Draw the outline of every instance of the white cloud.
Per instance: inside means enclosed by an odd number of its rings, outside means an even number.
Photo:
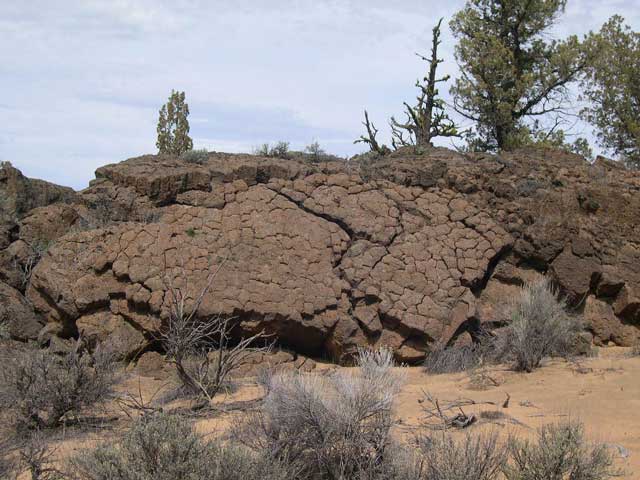
[[[157,110],[173,88],[186,91],[192,114],[192,132],[196,144],[219,150],[246,150],[264,141],[288,140],[297,148],[316,138],[330,150],[347,155],[363,149],[351,143],[360,134],[362,111],[365,106],[382,131],[389,115],[400,114],[402,101],[414,98],[414,79],[423,74],[424,64],[412,53],[428,51],[431,26],[442,16],[449,18],[464,2],[459,0],[448,3],[418,0],[268,0],[31,0],[29,2],[0,2],[0,85],[7,94],[0,104],[0,159],[10,160],[29,174],[79,188],[87,184],[97,166],[154,150]],[[637,30],[640,23],[640,13],[631,0],[569,0],[568,11],[557,28],[558,36],[595,29],[613,13],[621,12]],[[447,28],[443,40],[444,72],[455,74],[457,68],[452,56],[454,42]]]

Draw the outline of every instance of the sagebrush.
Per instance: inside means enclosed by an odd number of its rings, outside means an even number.
[[[216,440],[208,440],[196,433],[187,419],[176,415],[162,414],[155,414],[140,418],[120,441],[113,443],[106,443],[93,450],[86,451],[72,460],[71,470],[78,480],[289,480],[296,477],[294,472],[282,464],[238,446],[226,445]]]
[[[548,356],[569,356],[575,351],[576,339],[583,326],[579,319],[567,314],[566,304],[548,279],[543,279],[524,286],[520,295],[508,307],[508,325],[492,339],[494,360],[501,362],[510,362],[515,370],[530,372],[540,366],[542,360]]]
[[[547,425],[540,428],[535,442],[510,439],[509,444],[510,461],[504,471],[507,480],[603,480],[618,475],[618,471],[613,468],[613,458],[605,445],[589,445],[584,438],[584,429],[581,424],[573,422]]]
[[[37,431],[32,433],[26,439],[22,441],[19,450],[19,468],[29,473],[32,480],[65,480],[70,479],[68,475],[56,465],[55,456],[56,450],[52,448],[42,432]]]
[[[499,445],[496,433],[481,434],[475,435],[468,434],[461,440],[455,440],[450,434],[444,433],[425,437],[419,438],[418,443],[420,471],[419,478],[426,480],[493,480],[498,478],[507,460],[507,454],[505,448]]]
[[[390,429],[394,422],[392,412],[393,402],[402,382],[402,376],[393,370],[392,354],[386,350],[374,351],[361,351],[357,361],[357,368],[351,371],[343,370],[329,377],[287,372],[268,375],[264,382],[266,396],[261,411],[250,417],[236,432],[239,439],[254,450],[267,452],[275,460],[286,460],[300,466],[306,478],[331,479],[372,478],[393,478],[397,448],[390,435]]]
[[[98,346],[92,354],[84,349],[81,341],[77,341],[73,350],[64,354],[58,354],[49,349],[40,349],[35,346],[28,346],[3,357],[3,367],[0,371],[0,405],[11,414],[6,416],[17,430],[47,429],[62,425],[67,417],[78,414],[81,409],[105,400],[110,397],[115,380],[115,366],[112,353]]]
[[[180,159],[186,161],[187,163],[202,164],[206,163],[208,159],[209,154],[206,149],[197,149],[195,150],[189,150],[180,155]]]

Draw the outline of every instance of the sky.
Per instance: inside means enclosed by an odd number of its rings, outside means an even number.
[[[158,111],[173,89],[185,91],[191,113],[189,120],[195,148],[231,152],[250,152],[263,142],[289,141],[292,149],[300,149],[317,140],[326,151],[346,157],[367,149],[352,142],[361,134],[364,107],[380,131],[381,140],[387,140],[387,120],[392,114],[402,119],[402,102],[415,100],[415,79],[424,75],[426,66],[414,53],[429,53],[432,26],[443,16],[446,23],[464,4],[463,0],[187,0],[1,0],[0,13],[0,160],[10,161],[27,175],[80,189],[87,186],[98,166],[157,151],[155,146]],[[635,30],[640,30],[640,0],[568,0],[567,10],[549,36],[555,38],[596,30],[613,14],[620,13]],[[454,41],[448,26],[444,26],[441,73],[457,76],[457,66],[453,57]],[[576,125],[577,134],[591,135],[589,126]],[[447,87],[441,89],[449,102]]]

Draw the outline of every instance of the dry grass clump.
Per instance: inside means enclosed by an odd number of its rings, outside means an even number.
[[[251,452],[245,448],[223,444],[218,441],[205,439],[194,431],[190,423],[179,415],[156,414],[140,418],[134,423],[130,431],[117,443],[106,443],[91,451],[86,451],[72,460],[70,469],[77,480],[290,480],[295,477],[295,473],[280,463]]]
[[[554,424],[543,426],[538,432],[537,440],[533,442],[511,439],[509,449],[510,461],[503,470],[507,480],[603,480],[620,474],[613,467],[613,458],[605,445],[589,445],[584,438],[584,428],[580,423],[569,423]]]
[[[398,447],[390,438],[390,429],[393,424],[392,405],[402,383],[402,376],[391,369],[394,365],[391,352],[387,350],[371,351],[360,350],[356,368],[351,371],[341,370],[328,377],[287,372],[268,375],[264,381],[266,395],[262,410],[247,420],[236,433],[239,440],[256,451],[263,451],[276,460],[285,460],[301,467],[303,478],[326,479],[371,479],[396,478],[399,465],[395,462],[399,456],[397,452]]]
[[[546,278],[539,281],[525,285],[520,296],[509,307],[509,321],[503,332],[492,339],[493,351],[492,355],[495,361],[512,363],[514,370],[530,372],[539,367],[543,359],[548,356],[560,356],[565,357],[572,354],[577,334],[582,330],[581,322],[575,318],[568,315],[566,311],[566,303],[559,298],[556,290]]]
[[[92,353],[83,350],[81,341],[77,341],[74,350],[64,354],[58,354],[48,349],[40,349],[35,346],[28,346],[3,357],[3,367],[0,371],[0,404],[6,413],[5,417],[12,422],[17,431],[49,429],[62,425],[70,415],[77,415],[79,410],[105,400],[110,396],[115,379],[113,355],[99,347]]]
[[[468,345],[449,347],[441,348],[443,347],[436,348],[427,354],[424,364],[424,368],[427,373],[436,374],[456,373],[473,369],[479,365],[482,360],[481,345],[477,344],[472,344]]]

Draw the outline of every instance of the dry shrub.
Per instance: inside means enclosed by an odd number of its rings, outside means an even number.
[[[160,332],[159,338],[166,352],[168,360],[174,364],[183,392],[189,395],[202,397],[210,401],[227,384],[232,373],[246,364],[252,355],[271,351],[271,346],[254,346],[258,343],[264,343],[266,336],[263,332],[233,342],[231,336],[232,319],[218,315],[203,319],[198,317],[198,311],[216,276],[217,270],[208,276],[206,285],[202,288],[195,299],[189,299],[188,277],[183,270],[182,279],[185,285],[181,288],[168,275],[165,281],[168,290],[169,306],[168,318]]]
[[[142,417],[134,423],[131,429],[121,440],[114,443],[106,443],[93,450],[84,452],[72,461],[72,469],[77,480],[174,480],[178,479],[193,480],[290,480],[295,477],[295,473],[279,463],[251,452],[247,449],[224,445],[214,440],[208,441],[194,431],[190,423],[180,416],[160,414]]]
[[[509,417],[508,416],[508,415],[503,412],[499,410],[484,410],[479,413],[480,418],[487,420],[493,421],[496,420],[501,420]]]
[[[630,356],[635,357],[640,357],[640,344],[638,344],[633,347],[632,348],[630,352]]]
[[[77,413],[81,408],[90,406],[109,398],[115,381],[113,354],[98,346],[93,353],[83,350],[81,341],[77,341],[74,349],[67,353],[59,355],[48,349],[40,349],[32,345],[3,357],[3,367],[0,371],[0,404],[17,431],[52,428],[63,424],[66,417]]]
[[[264,381],[266,395],[262,410],[249,418],[237,431],[237,437],[246,445],[257,451],[265,451],[274,459],[287,461],[300,466],[304,473],[303,478],[332,479],[368,479],[397,478],[399,465],[393,460],[398,458],[397,447],[388,434],[393,423],[392,406],[402,382],[402,376],[392,370],[393,362],[392,354],[388,350],[370,351],[360,350],[356,369],[336,371],[332,376],[306,375],[295,372],[283,372],[267,375]]]
[[[2,439],[0,442],[0,478],[5,479],[9,479],[14,478],[15,468],[15,464],[14,460],[11,456],[11,452],[10,443],[8,439]]]
[[[32,480],[63,480],[68,479],[67,474],[58,468],[54,458],[55,450],[50,447],[43,433],[39,431],[34,432],[23,441],[19,451],[20,466],[29,473]]]
[[[505,464],[507,456],[505,449],[498,444],[497,434],[493,433],[474,435],[468,434],[461,440],[456,441],[450,434],[445,433],[419,438],[417,443],[420,469],[418,478],[426,480],[492,480],[497,479]]]
[[[22,289],[24,289],[28,286],[33,271],[37,265],[47,252],[54,242],[40,239],[30,244],[25,242],[28,252],[25,256],[15,257],[13,259],[13,268],[18,272]]]
[[[584,430],[582,425],[577,423],[548,424],[539,430],[536,442],[523,441],[511,438],[509,450],[511,460],[503,473],[508,480],[602,480],[616,476],[620,473],[613,469],[613,458],[605,445],[588,445],[584,438]]]
[[[436,348],[427,354],[424,364],[424,368],[427,373],[436,374],[440,374],[453,373],[471,370],[479,365],[482,359],[481,346],[476,344],[449,347],[441,348],[443,347]]]
[[[509,322],[502,333],[492,340],[495,360],[499,362],[510,362],[515,370],[530,372],[539,367],[543,359],[548,356],[560,356],[565,357],[572,354],[577,334],[582,330],[582,323],[567,314],[565,302],[559,298],[557,292],[546,278],[539,281],[525,285],[520,296],[509,307]]]
[[[476,368],[472,368],[468,373],[469,381],[469,388],[476,390],[487,390],[487,389],[499,386],[503,383],[504,379],[498,375],[493,375],[486,365],[480,365]]]

